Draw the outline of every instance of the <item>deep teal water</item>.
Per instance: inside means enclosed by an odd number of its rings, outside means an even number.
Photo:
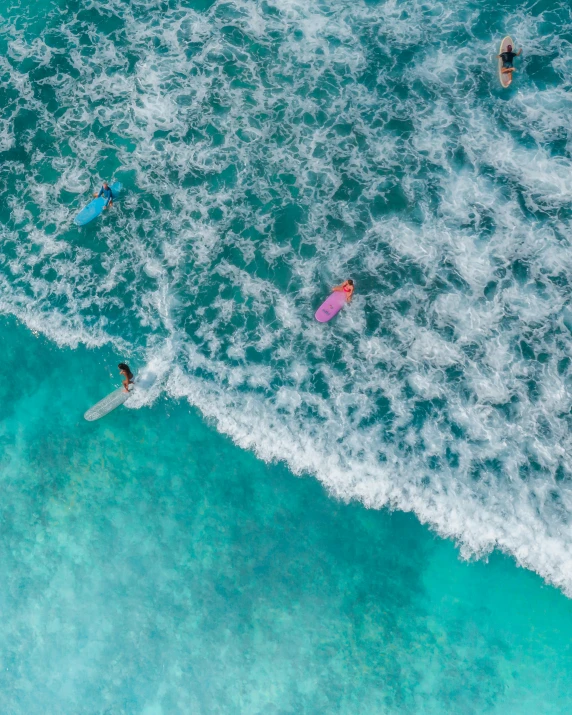
[[[3,712],[46,712],[569,712],[570,598],[572,594],[572,310],[570,306],[572,9],[569,2],[274,0],[117,1],[105,4],[0,0],[0,311],[2,322],[3,546]],[[87,426],[81,414],[111,388],[120,358],[146,378],[145,389],[101,423]],[[108,215],[80,230],[72,221],[103,178],[122,181],[126,190]],[[312,317],[332,285],[350,276],[357,282],[354,302],[326,327]],[[512,88],[500,90],[494,55],[507,32],[524,50]]]
[[[494,554],[487,564],[460,562],[454,545],[435,536],[412,515],[374,510],[333,500],[312,477],[295,478],[285,467],[266,465],[213,430],[184,402],[161,400],[142,410],[119,409],[103,421],[85,424],[81,410],[107,390],[115,356],[110,350],[60,349],[11,321],[1,321],[5,349],[0,384],[2,398],[0,544],[1,607],[0,634],[0,710],[7,713],[272,713],[301,712],[380,713],[566,713],[570,706],[572,602],[535,575]]]

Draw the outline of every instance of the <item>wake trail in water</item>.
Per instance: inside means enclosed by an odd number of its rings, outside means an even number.
[[[117,2],[112,5],[29,6],[26,22],[15,22],[7,10],[0,45],[1,114],[0,308],[61,344],[115,345],[118,351],[148,364],[156,379],[146,402],[164,392],[197,406],[221,430],[265,460],[285,460],[296,473],[314,473],[337,498],[413,511],[442,535],[456,539],[464,556],[483,555],[497,547],[572,595],[572,502],[571,381],[570,235],[572,188],[570,87],[572,11],[564,2],[545,12],[536,4],[487,8],[468,3],[353,3],[329,0],[312,8],[297,2],[205,2],[197,5]],[[71,222],[101,178],[122,180],[125,193],[108,214],[79,231]],[[512,89],[502,93],[493,56],[510,17],[511,33],[526,50]],[[356,281],[355,299],[330,324],[317,324],[312,316],[332,285],[350,276]]]

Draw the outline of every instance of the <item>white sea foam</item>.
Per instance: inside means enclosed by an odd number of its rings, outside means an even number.
[[[31,37],[8,22],[9,51],[0,64],[11,98],[0,121],[0,151],[19,149],[3,164],[0,307],[61,344],[112,345],[143,363],[146,386],[127,405],[140,408],[163,394],[187,399],[240,445],[267,460],[286,460],[296,473],[314,473],[337,498],[413,511],[441,534],[456,539],[465,557],[500,548],[572,595],[570,385],[568,358],[572,344],[569,310],[571,172],[569,78],[572,52],[556,29],[537,33],[543,19],[519,10],[514,17],[514,39],[526,47],[512,94],[500,93],[494,59],[498,37],[484,37],[478,9],[466,5],[387,2],[373,6],[331,0],[317,7],[300,2],[216,2],[204,12],[150,3],[118,3],[98,9],[122,28],[109,34],[66,13],[48,22],[59,41]],[[70,222],[105,172],[117,172],[127,190],[95,229],[75,230]],[[317,324],[312,315],[331,285],[351,275],[358,285],[354,301],[330,325]],[[553,79],[544,86],[526,67],[532,56],[549,58]],[[460,32],[471,40],[450,52]],[[34,119],[18,127],[21,110]]]

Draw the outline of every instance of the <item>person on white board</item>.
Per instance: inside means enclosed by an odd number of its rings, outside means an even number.
[[[125,378],[122,383],[124,387],[125,392],[129,392],[129,385],[133,383],[134,379],[133,373],[131,371],[129,367],[126,363],[119,363],[118,366],[121,375]]]
[[[512,64],[514,58],[520,56],[522,52],[522,48],[516,53],[513,52],[513,47],[509,44],[504,52],[500,53],[497,58],[501,59],[503,64],[501,70],[501,74],[512,74],[515,70]]]

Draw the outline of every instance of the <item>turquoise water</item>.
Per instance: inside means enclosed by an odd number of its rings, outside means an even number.
[[[99,4],[0,1],[0,308],[5,362],[1,369],[5,480],[3,532],[5,597],[6,710],[34,712],[39,687],[53,711],[94,712],[260,711],[427,712],[566,712],[572,587],[571,274],[572,10],[568,2],[397,2],[206,0]],[[110,390],[121,358],[146,379],[128,405],[94,426],[83,422],[82,412]],[[103,178],[121,181],[125,189],[112,211],[81,230],[72,221]],[[319,325],[312,316],[332,285],[350,276],[356,281],[355,299],[331,324]],[[500,89],[494,55],[507,32],[524,51],[511,89]]]
[[[2,618],[0,622],[0,710],[12,713],[278,713],[297,712],[382,713],[566,713],[570,707],[570,666],[572,655],[572,601],[505,557],[493,555],[488,563],[460,561],[454,545],[436,537],[412,515],[373,510],[331,499],[314,478],[297,478],[283,466],[268,466],[211,429],[184,401],[160,400],[147,409],[119,409],[97,423],[84,423],[81,409],[105,392],[116,357],[111,350],[59,349],[10,320],[0,324],[6,345],[0,387],[3,406],[0,559]]]

